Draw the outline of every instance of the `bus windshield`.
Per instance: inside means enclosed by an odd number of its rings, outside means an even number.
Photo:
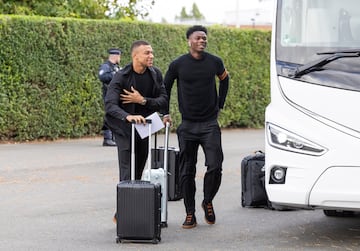
[[[302,77],[315,68],[307,67],[307,65],[320,67],[327,67],[332,70],[354,72],[358,73],[360,68],[360,57],[355,56],[360,52],[360,15],[359,0],[278,0],[277,10],[276,31],[276,58],[278,74],[289,77],[293,76],[298,77]],[[299,75],[299,66],[303,69]],[[335,53],[335,57],[330,55]],[[330,56],[331,60],[327,60]]]

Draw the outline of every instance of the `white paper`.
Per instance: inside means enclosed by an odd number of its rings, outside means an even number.
[[[164,125],[160,117],[157,112],[155,112],[152,114],[145,118],[147,119],[151,119],[152,120],[151,129],[152,134],[164,128]],[[147,124],[136,124],[135,127],[138,133],[142,139],[149,136],[149,125]]]

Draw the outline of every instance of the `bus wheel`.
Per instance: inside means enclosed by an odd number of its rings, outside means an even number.
[[[326,216],[335,217],[351,217],[355,215],[355,212],[354,211],[350,211],[334,210],[323,210],[323,211]]]

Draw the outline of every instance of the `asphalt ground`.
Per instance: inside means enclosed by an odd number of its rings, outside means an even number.
[[[193,229],[182,229],[181,225],[185,217],[183,200],[168,202],[168,227],[162,229],[160,244],[116,243],[116,225],[111,221],[116,205],[116,186],[118,178],[117,153],[115,147],[103,147],[101,137],[71,140],[60,140],[53,142],[39,142],[15,144],[0,144],[0,250],[140,250],[356,250],[360,250],[360,218],[339,218],[327,217],[319,210],[276,211],[260,208],[253,209],[241,207],[241,190],[240,165],[242,158],[258,150],[264,150],[264,130],[222,130],[224,156],[222,185],[213,203],[217,218],[215,226],[206,224],[200,204],[202,200],[202,181],[205,169],[203,155],[200,148],[197,169],[196,215],[199,225]],[[176,134],[171,134],[169,146],[177,146]]]

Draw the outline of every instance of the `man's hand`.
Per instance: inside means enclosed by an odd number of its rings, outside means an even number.
[[[136,103],[141,104],[144,99],[144,97],[133,87],[131,87],[131,91],[124,89],[123,88],[124,94],[120,94],[120,99],[122,100],[123,104],[134,103]]]
[[[134,122],[138,124],[141,123],[146,124],[146,120],[143,116],[139,115],[128,115],[126,118],[127,121],[131,123],[132,121],[136,121]]]
[[[165,126],[167,122],[171,125],[172,125],[172,120],[170,115],[168,114],[163,116],[163,122]]]

